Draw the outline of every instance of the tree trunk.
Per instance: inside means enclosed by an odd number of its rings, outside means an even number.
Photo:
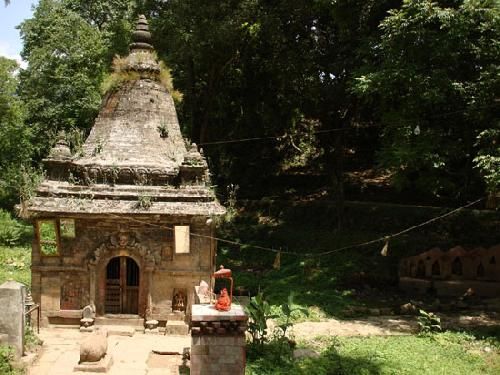
[[[337,227],[340,231],[342,227],[344,215],[345,203],[344,180],[344,148],[345,138],[344,131],[337,131],[334,135],[333,169],[332,179],[336,205]]]

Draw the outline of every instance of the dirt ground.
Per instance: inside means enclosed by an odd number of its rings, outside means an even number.
[[[415,333],[418,327],[416,316],[372,316],[370,317],[348,320],[326,319],[328,320],[317,322],[304,322],[293,325],[292,333],[297,340],[305,340],[319,336],[360,336],[383,335],[398,335]],[[470,328],[487,327],[500,325],[500,316],[494,313],[477,313],[468,315],[452,315],[438,314],[441,318],[443,328],[464,329]]]

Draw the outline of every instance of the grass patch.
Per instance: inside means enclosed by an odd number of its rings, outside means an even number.
[[[13,218],[7,212],[0,210],[0,284],[9,280],[14,280],[30,286],[31,278],[30,268],[31,262],[31,240],[33,236],[33,231],[31,226]]]
[[[294,292],[296,304],[311,308],[309,320],[319,320],[325,317],[341,315],[346,306],[353,303],[350,291],[342,285],[353,275],[364,269],[380,270],[378,281],[386,282],[391,272],[387,272],[387,267],[395,267],[378,255],[380,250],[376,245],[355,251],[346,251],[319,258],[282,254],[279,269],[273,267],[276,254],[259,250],[248,246],[235,247],[219,243],[217,262],[233,269],[236,285],[252,295],[262,289],[267,300],[273,305],[279,305],[285,302],[290,292]],[[243,243],[250,243],[296,253],[317,253],[372,239],[378,236],[381,232],[370,230],[358,230],[352,229],[341,232],[337,231],[331,217],[326,213],[309,217],[299,214],[294,210],[272,214],[265,212],[252,210],[241,213],[231,222],[222,226],[220,235],[224,238],[235,239]]]
[[[131,54],[126,57],[115,56],[113,60],[113,71],[105,77],[101,86],[101,93],[105,94],[111,91],[115,91],[124,83],[138,80],[141,77],[139,73],[130,69],[131,66],[138,65],[142,63],[148,63],[152,60],[158,60],[156,53],[137,53],[135,54]],[[160,82],[170,93],[176,104],[181,104],[183,97],[182,93],[175,89],[173,85],[173,81],[171,73],[171,69],[167,67],[163,61],[159,61],[160,70],[158,78]]]
[[[31,261],[31,248],[24,246],[8,247],[4,246],[0,246],[0,284],[9,280],[14,280],[23,283],[29,287],[31,282],[31,273],[30,269]]]
[[[494,232],[484,229],[484,223],[492,221],[486,216],[476,215],[472,212],[466,212],[391,240],[389,244],[389,255],[381,257],[382,242],[338,252],[326,256],[310,257],[281,254],[280,267],[275,267],[276,253],[261,250],[245,245],[237,246],[219,242],[217,263],[233,269],[236,288],[252,295],[262,291],[271,305],[277,306],[285,302],[290,292],[294,293],[296,303],[311,309],[310,315],[315,321],[327,317],[341,317],[346,306],[357,302],[352,295],[352,289],[362,289],[366,286],[375,287],[381,290],[397,289],[398,264],[401,257],[412,255],[436,246],[446,249],[456,245],[487,246],[500,241],[500,236],[490,236]],[[345,222],[341,230],[337,229],[335,206],[330,202],[303,202],[262,200],[258,202],[248,200],[244,206],[235,207],[233,216],[220,226],[218,235],[223,238],[234,240],[244,244],[251,244],[300,254],[307,253],[319,253],[379,238],[422,222],[447,211],[441,208],[409,207],[394,205],[377,205],[350,203],[346,205]],[[362,301],[377,307],[389,307],[381,301]],[[488,241],[484,239],[483,231],[489,235]],[[468,243],[461,239],[468,235]],[[297,322],[304,318],[295,317]]]
[[[319,358],[308,358],[300,360],[293,360],[289,357],[276,360],[275,350],[272,346],[262,354],[255,356],[249,350],[247,369],[246,374],[313,374],[317,375],[344,374],[354,375],[359,374],[446,374],[497,374],[500,367],[498,347],[491,347],[491,343],[483,340],[478,340],[469,334],[446,332],[427,336],[348,337],[337,338],[323,337],[316,338],[305,345],[316,350],[319,354]],[[484,352],[487,347],[490,352]]]

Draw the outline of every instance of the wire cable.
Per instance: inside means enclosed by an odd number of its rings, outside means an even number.
[[[230,240],[223,238],[211,236],[190,232],[190,236],[208,239],[240,247],[248,247],[270,252],[292,255],[302,257],[320,257],[342,251],[366,246],[381,242],[386,242],[391,239],[402,235],[454,214],[464,209],[474,205],[485,199],[484,197],[476,200],[446,213],[433,218],[395,233],[386,235],[375,239],[355,244],[349,245],[326,251],[317,253],[300,253],[251,244],[243,243],[238,241]],[[117,218],[124,219],[151,226],[159,227],[167,230],[174,231],[173,227],[148,222],[130,217],[125,217],[113,214],[106,214]]]

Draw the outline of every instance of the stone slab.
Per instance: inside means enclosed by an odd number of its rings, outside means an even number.
[[[117,336],[127,336],[131,337],[135,334],[136,330],[134,327],[126,326],[110,325],[112,326],[100,326],[106,328],[108,332],[108,336],[114,335]]]
[[[112,356],[110,354],[106,354],[101,360],[95,363],[82,363],[75,366],[74,369],[75,372],[79,371],[84,372],[105,373],[109,370],[113,362]]]
[[[189,327],[185,322],[181,321],[167,321],[166,325],[165,326],[165,335],[187,335],[189,331]]]
[[[25,325],[24,304],[26,293],[26,287],[21,283],[14,281],[8,281],[0,285],[0,306],[2,306],[2,311],[0,315],[0,333],[8,335],[7,343],[14,348],[15,354],[20,358],[24,352],[24,329]]]
[[[242,306],[234,304],[231,306],[231,310],[227,311],[219,311],[215,309],[213,305],[209,305],[193,304],[192,307],[192,316],[191,320],[194,322],[207,321],[219,321],[223,320],[230,321],[246,321],[248,318]]]

